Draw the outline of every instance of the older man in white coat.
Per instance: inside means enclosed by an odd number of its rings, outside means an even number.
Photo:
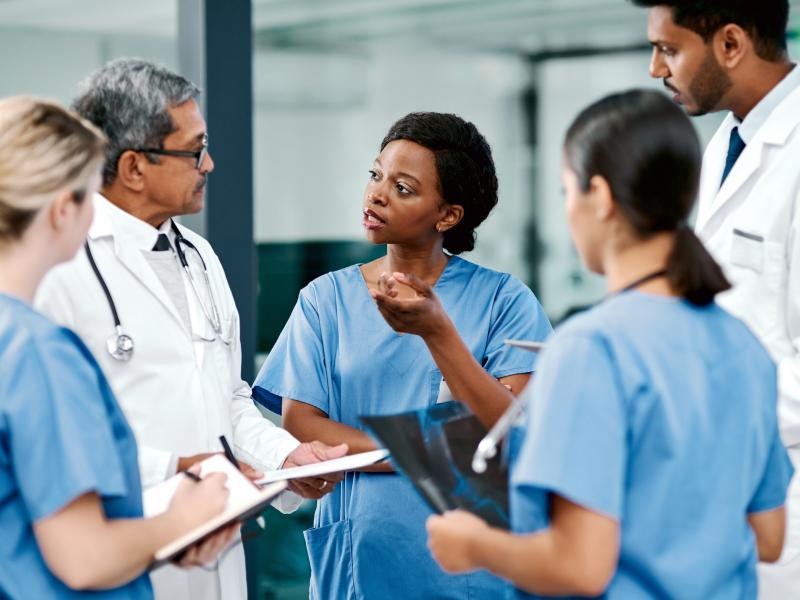
[[[717,111],[730,111],[705,151],[696,229],[733,284],[733,290],[719,297],[720,305],[745,321],[764,343],[778,365],[780,397],[778,407],[782,437],[796,468],[800,472],[800,210],[800,71],[789,59],[785,40],[789,9],[787,0],[702,0],[633,0],[636,4],[650,7],[647,33],[653,48],[651,75],[660,79],[692,116]],[[759,597],[772,600],[800,598],[800,478],[796,473],[788,495],[789,520],[784,550],[780,563],[759,566]]]
[[[219,260],[206,240],[172,221],[174,216],[197,212],[202,206],[206,179],[215,166],[207,148],[206,125],[195,100],[200,90],[181,76],[142,60],[124,59],[107,64],[88,79],[84,93],[75,101],[75,109],[105,132],[109,140],[101,193],[94,198],[95,215],[84,250],[74,261],[52,271],[41,287],[36,302],[41,310],[79,334],[99,361],[136,435],[140,448],[139,459],[144,486],[155,484],[221,449],[219,435],[226,435],[245,473],[255,479],[260,472],[340,457],[347,446],[331,448],[319,443],[303,444],[262,417],[252,401],[250,388],[240,377],[239,315]],[[157,598],[173,600],[236,599],[246,598],[244,555],[240,544],[222,557],[216,570],[184,571],[168,565],[152,574]],[[317,499],[335,485],[338,476],[293,482],[293,491]],[[287,492],[278,502],[280,510],[293,510],[299,503],[299,497]]]

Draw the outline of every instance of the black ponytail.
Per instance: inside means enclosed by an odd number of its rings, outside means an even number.
[[[693,304],[703,306],[710,304],[718,293],[728,290],[731,286],[725,277],[720,266],[711,256],[701,241],[687,224],[678,228],[675,234],[674,244],[666,266],[668,280],[672,289]]]
[[[568,130],[565,143],[566,160],[584,192],[589,190],[591,178],[598,174],[609,183],[615,201],[637,235],[644,239],[663,232],[674,232],[674,245],[666,266],[669,283],[676,293],[698,306],[709,304],[717,294],[731,288],[721,269],[686,223],[694,203],[699,184],[701,151],[697,136],[687,116],[663,94],[654,91],[635,90],[609,96],[591,105],[579,115]]]

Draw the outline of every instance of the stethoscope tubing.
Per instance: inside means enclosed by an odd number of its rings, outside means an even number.
[[[119,331],[121,327],[121,323],[115,303],[108,287],[98,267],[94,258],[89,244],[87,239],[84,245],[85,250],[88,260],[93,271],[102,288],[107,300],[107,303],[111,311],[115,327]]]
[[[191,286],[206,317],[211,324],[215,334],[221,336],[222,332],[221,321],[214,299],[209,276],[207,266],[201,254],[195,245],[184,237],[177,227],[174,221],[171,221],[171,227],[175,235],[175,245],[176,253],[183,268],[187,275]],[[212,309],[208,311],[196,283],[184,251],[180,244],[184,244],[189,248],[194,251],[200,260],[203,268],[203,274],[208,291]]]
[[[215,334],[222,338],[221,320],[214,299],[206,263],[196,246],[182,235],[175,223],[171,220],[171,227],[175,235],[175,248],[179,261],[187,276],[191,286],[205,316],[211,324]],[[105,280],[97,265],[89,244],[88,239],[83,245],[92,270],[102,289],[113,317],[116,336],[109,337],[108,350],[110,355],[117,360],[125,361],[130,359],[133,349],[133,339],[124,333],[116,304]],[[203,267],[203,274],[206,284],[211,304],[211,311],[207,309],[196,283],[181,243],[185,245],[196,253]],[[121,340],[125,341],[130,347],[124,351],[118,351],[122,347]],[[117,353],[111,350],[112,346],[118,349]],[[115,338],[115,344],[111,344],[112,338]]]

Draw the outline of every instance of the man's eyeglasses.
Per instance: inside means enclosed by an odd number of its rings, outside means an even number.
[[[201,149],[196,151],[160,149],[154,148],[144,148],[136,149],[133,151],[151,154],[180,157],[195,158],[195,168],[199,170],[200,169],[207,154],[208,146],[208,136],[204,135],[202,142],[203,145]]]

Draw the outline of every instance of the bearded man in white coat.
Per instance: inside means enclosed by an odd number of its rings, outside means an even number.
[[[74,109],[104,132],[109,139],[101,193],[94,197],[95,215],[84,250],[72,262],[53,270],[41,287],[35,303],[46,314],[79,334],[101,365],[138,439],[140,469],[145,487],[156,484],[221,449],[219,436],[226,436],[245,474],[254,479],[266,471],[336,458],[346,453],[346,446],[332,448],[319,443],[301,444],[284,430],[265,420],[252,402],[250,388],[242,379],[238,312],[219,260],[207,240],[173,221],[173,217],[201,210],[206,180],[215,167],[207,146],[206,125],[196,101],[200,90],[184,78],[154,64],[133,58],[110,62],[89,77]],[[168,565],[151,574],[157,598],[165,600],[246,599],[245,557],[240,544],[222,556],[216,569],[186,571]],[[295,481],[275,504],[282,511],[295,510],[302,496],[316,498],[330,491],[340,476]],[[133,340],[133,353],[117,347],[121,333]],[[191,273],[183,271],[183,256]]]
[[[788,58],[786,39],[789,8],[787,0],[634,0],[635,4],[649,7],[648,37],[653,47],[650,75],[659,78],[691,116],[726,110],[727,114],[704,154],[696,230],[733,284],[732,290],[718,297],[719,304],[746,322],[769,350],[779,369],[779,393],[778,410],[782,437],[797,470],[787,498],[789,512],[787,536],[781,561],[773,565],[759,565],[759,598],[775,600],[800,597],[800,375],[800,165],[800,71]]]

